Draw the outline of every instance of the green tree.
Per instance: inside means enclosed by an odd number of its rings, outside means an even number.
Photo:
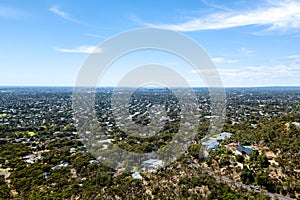
[[[200,150],[201,148],[201,144],[191,144],[188,150],[189,154],[195,157],[198,157],[199,155]]]
[[[242,172],[240,177],[243,183],[248,184],[250,184],[254,182],[254,179],[253,172],[246,167],[245,167]]]
[[[249,155],[250,161],[256,161],[259,154],[260,153],[256,150],[252,151]]]
[[[257,159],[259,166],[263,168],[267,168],[269,166],[269,162],[267,156],[264,154],[260,154],[262,155],[258,155]]]
[[[10,190],[6,182],[5,181],[4,176],[2,175],[0,175],[0,199],[11,199]]]
[[[244,157],[243,155],[236,155],[236,161],[242,163],[243,163],[245,158]]]

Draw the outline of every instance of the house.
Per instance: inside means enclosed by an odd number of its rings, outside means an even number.
[[[231,137],[233,133],[227,132],[222,132],[217,138],[217,140],[224,140]]]
[[[202,146],[206,148],[208,150],[215,150],[220,146],[220,142],[226,139],[231,137],[232,133],[227,132],[223,132],[218,135],[219,136],[210,137],[209,140],[206,141],[202,143]]]
[[[210,150],[216,150],[219,146],[219,142],[218,142],[215,140],[209,140],[207,141],[202,143],[202,146]]]
[[[42,157],[39,153],[38,155],[34,154],[29,154],[31,155],[27,155],[20,158],[23,159],[26,163],[31,164],[35,163],[35,161],[43,159],[42,158]]]
[[[29,164],[32,164],[36,161],[34,159],[30,158],[29,159],[25,159],[24,161]]]
[[[257,151],[256,149],[250,146],[240,146],[240,145],[236,147],[236,154],[243,155],[246,157],[249,157],[249,153],[250,155],[253,151]]]
[[[153,172],[157,171],[157,169],[163,166],[164,166],[164,162],[162,160],[154,159],[151,159],[144,161],[143,164],[147,171]]]
[[[53,170],[59,170],[64,167],[68,167],[69,165],[69,163],[67,162],[60,162],[62,163],[51,168]]]
[[[92,164],[97,163],[95,164],[99,163],[97,160],[90,160],[89,163]]]
[[[48,180],[50,176],[50,172],[43,172],[44,177],[47,181]]]
[[[299,128],[300,128],[300,123],[298,122],[292,122],[292,124]]]
[[[71,149],[70,147],[70,154],[75,153],[76,152],[76,148],[72,147]]]

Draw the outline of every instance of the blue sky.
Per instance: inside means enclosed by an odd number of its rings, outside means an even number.
[[[121,32],[132,29],[149,27],[169,29],[182,33],[192,38],[202,46],[213,60],[219,72],[225,86],[281,86],[300,85],[300,0],[255,0],[251,1],[243,0],[230,1],[216,0],[192,0],[186,1],[170,0],[160,1],[116,0],[106,1],[102,0],[96,1],[47,0],[43,1],[0,0],[0,25],[1,29],[0,46],[0,85],[46,85],[55,86],[64,85],[73,86],[81,66],[91,50],[101,54],[102,49],[97,49],[97,45],[106,39]],[[191,66],[175,56],[160,52],[150,51],[134,53],[115,62],[101,81],[102,85],[114,85],[130,69],[134,66],[150,63],[158,63],[167,65],[179,71],[193,86],[201,86],[202,82],[195,78]]]

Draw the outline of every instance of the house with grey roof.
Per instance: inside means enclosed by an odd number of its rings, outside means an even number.
[[[249,146],[240,146],[240,145],[236,147],[236,154],[243,155],[246,157],[249,157],[249,153],[250,154],[254,151],[258,151],[254,148]]]

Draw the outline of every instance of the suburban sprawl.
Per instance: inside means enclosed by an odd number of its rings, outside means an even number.
[[[152,88],[136,90],[131,96],[127,105],[117,108],[110,106],[114,88],[97,88],[95,96],[95,109],[98,127],[90,129],[83,133],[78,126],[79,121],[72,104],[73,88],[67,87],[1,87],[0,92],[0,199],[300,199],[300,87],[226,88],[226,115],[223,126],[219,131],[208,134],[212,118],[210,94],[206,88],[193,88],[197,98],[198,116],[192,113],[183,120],[181,114],[183,107],[188,107],[188,104],[180,104],[175,94],[167,88]],[[189,127],[195,127],[195,133],[185,151],[173,162],[166,165],[156,152],[165,147],[173,140],[180,127],[189,132]],[[117,163],[117,167],[111,167],[109,158],[118,156],[110,149],[117,146],[127,151],[147,155],[140,166],[130,159]],[[154,134],[136,133],[129,125],[133,121],[137,126],[145,127],[156,119],[163,126]],[[90,151],[89,146],[106,154],[96,154]],[[86,143],[86,138],[94,135],[93,144]],[[128,116],[116,116],[124,111],[128,109]],[[195,117],[198,124],[188,123]],[[128,127],[126,132],[122,127]],[[124,98],[120,94],[117,98]],[[184,126],[180,123],[185,120]]]

